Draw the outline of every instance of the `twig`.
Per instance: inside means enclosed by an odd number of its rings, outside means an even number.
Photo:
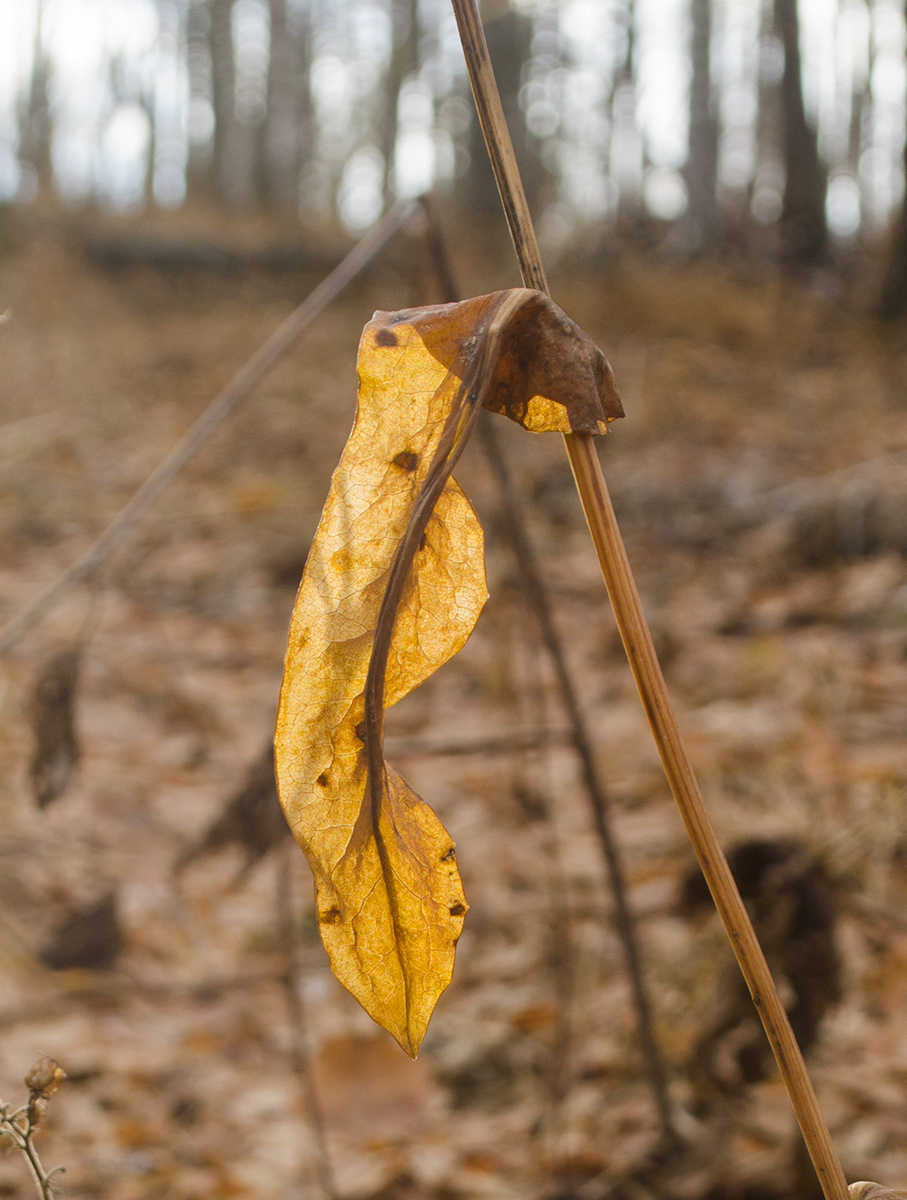
[[[484,412],[478,426],[485,453],[498,487],[504,518],[504,530],[511,544],[523,584],[524,593],[536,615],[545,647],[553,666],[561,698],[569,723],[570,738],[580,761],[582,777],[611,886],[617,930],[622,946],[636,1011],[640,1041],[646,1072],[661,1122],[662,1136],[666,1144],[680,1141],[672,1120],[665,1067],[656,1039],[651,1004],[645,981],[639,944],[628,899],[625,873],[620,851],[611,825],[610,802],[594,757],[591,740],[553,616],[549,595],[524,521],[506,455],[490,415]],[[421,201],[428,216],[428,244],[445,301],[461,299],[434,206],[427,196]]]
[[[294,922],[291,854],[297,854],[296,846],[286,842],[279,849],[276,885],[277,929],[284,961],[284,970],[280,978],[286,1001],[292,1040],[292,1057],[293,1065],[302,1087],[306,1116],[312,1135],[316,1173],[321,1190],[326,1200],[338,1200],[328,1151],[323,1114],[313,1073],[307,1035],[307,1023],[301,986],[302,982],[298,950],[298,937]]]
[[[0,657],[5,656],[24,634],[41,620],[71,588],[95,572],[214,431],[291,347],[302,333],[324,309],[368,264],[415,211],[417,201],[403,201],[394,206],[385,216],[354,248],[332,273],[325,278],[263,344],[233,378],[108,526],[91,548],[74,563],[40,596],[0,631]]]
[[[8,1136],[26,1159],[41,1200],[55,1200],[52,1180],[53,1176],[66,1170],[61,1165],[46,1172],[34,1145],[34,1136],[46,1112],[48,1100],[53,1096],[66,1074],[56,1061],[44,1056],[31,1069],[24,1079],[29,1091],[29,1101],[23,1106],[11,1112],[9,1105],[0,1102],[0,1133]]]
[[[799,1048],[748,915],[703,802],[672,707],[591,435],[564,434],[568,456],[623,642],[671,789],[717,908],[773,1050],[826,1200],[848,1200],[846,1181]],[[452,0],[479,116],[525,285],[548,291],[475,0]]]

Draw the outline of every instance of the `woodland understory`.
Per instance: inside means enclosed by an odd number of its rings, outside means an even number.
[[[246,784],[270,741],[294,589],[354,411],[356,340],[371,312],[432,300],[418,241],[402,234],[363,279],[330,309],[142,521],[92,589],[77,590],[1,664],[0,1097],[18,1103],[24,1073],[44,1053],[68,1071],[37,1140],[45,1164],[66,1164],[65,1195],[109,1200],[320,1197],[303,1084],[295,1064],[280,930],[289,869],[292,929],[302,942],[301,996],[335,1188],[342,1198],[739,1199],[812,1195],[787,1100],[765,1057],[716,917],[700,900],[692,860],[622,652],[560,441],[500,423],[612,801],[683,1147],[669,1160],[652,1159],[657,1134],[607,884],[549,666],[501,529],[499,497],[476,445],[456,470],[486,528],[490,601],[466,650],[388,716],[387,751],[452,832],[470,907],[453,977],[414,1064],[333,980],[314,925],[309,870],[291,842],[258,853],[240,825],[220,849],[200,850],[205,832]],[[741,872],[741,885],[785,994],[814,1033],[808,1061],[848,1177],[907,1185],[907,845],[902,831],[907,759],[907,351],[901,326],[880,327],[854,307],[851,287],[829,276],[812,286],[726,265],[673,265],[639,256],[560,267],[552,295],[609,356],[628,415],[601,442],[602,458],[680,721],[719,832]],[[65,223],[4,214],[0,268],[0,619],[9,619],[87,547],[217,391],[318,279],[298,267],[213,272],[90,264]],[[35,683],[53,656],[80,647],[75,705],[80,760],[70,788],[40,811],[34,796]],[[516,284],[514,267],[480,258],[473,237],[451,240],[465,295]],[[28,1195],[24,1163],[12,1153],[0,1161],[0,1195]]]

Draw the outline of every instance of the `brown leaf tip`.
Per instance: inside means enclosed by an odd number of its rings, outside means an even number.
[[[506,416],[532,431],[600,434],[606,432],[608,422],[624,415],[612,370],[602,353],[592,340],[543,293],[519,288],[525,298],[502,332],[499,356],[483,407]],[[472,361],[483,324],[509,293],[498,292],[457,303],[375,313],[371,327],[375,346],[390,345],[395,335],[387,326],[408,323],[431,355],[457,374]]]

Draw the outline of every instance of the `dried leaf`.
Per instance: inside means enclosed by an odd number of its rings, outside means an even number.
[[[74,705],[80,662],[80,650],[67,650],[55,654],[46,661],[37,678],[31,702],[32,727],[35,739],[35,750],[30,767],[33,790],[39,808],[44,809],[66,791],[79,759],[79,748],[75,730]]]
[[[621,409],[603,355],[547,298],[524,288],[449,305],[377,314],[364,331],[359,354],[359,405],[354,428],[332,482],[327,504],[309,554],[291,626],[276,738],[278,789],[288,820],[313,869],[320,932],[336,976],[407,1052],[415,1056],[438,997],[449,982],[466,908],[452,840],[433,812],[383,760],[384,710],[418,686],[465,644],[486,599],[482,531],[468,501],[449,475],[482,403],[531,429],[600,432]]]
[[[101,970],[113,967],[121,949],[122,939],[115,894],[111,892],[89,906],[71,911],[57,928],[39,956],[43,965],[54,970],[78,969]]]

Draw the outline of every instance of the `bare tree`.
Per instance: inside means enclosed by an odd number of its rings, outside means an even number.
[[[611,126],[610,174],[618,186],[617,213],[619,224],[625,228],[632,227],[639,216],[644,153],[637,117],[636,64],[636,15],[635,0],[624,0],[622,6],[615,11],[618,28],[623,38],[622,51],[614,73],[611,100]]]
[[[203,0],[190,0],[186,18],[186,62],[189,87],[189,138],[186,177],[187,196],[191,199],[216,199],[217,189],[213,173],[215,160],[213,136],[215,132],[213,119],[214,109],[214,96],[212,75],[213,59],[211,38],[212,20],[210,6]]]
[[[215,119],[214,142],[214,163],[218,199],[229,209],[240,212],[252,211],[259,206],[262,191],[263,159],[261,131],[266,108],[265,97],[252,95],[254,89],[247,87],[251,80],[241,80],[238,68],[234,28],[237,6],[235,0],[210,0],[211,26],[212,85]]]
[[[268,207],[277,212],[291,214],[298,211],[299,199],[298,195],[301,141],[302,99],[307,93],[308,75],[304,39],[300,38],[289,17],[287,0],[269,0],[270,26],[267,108],[265,123],[265,166]]]
[[[717,195],[718,161],[718,122],[716,117],[711,72],[712,0],[691,0],[690,10],[691,26],[690,50],[691,70],[688,155],[684,173],[688,191],[688,206],[682,229],[682,240],[687,253],[700,254],[713,248],[721,237],[722,221]]]
[[[484,5],[485,31],[489,53],[497,80],[507,122],[514,145],[530,207],[537,207],[540,178],[544,175],[537,146],[529,134],[520,102],[520,93],[524,67],[530,56],[532,36],[532,20],[527,16],[513,10],[503,1]],[[468,136],[469,170],[458,193],[460,206],[466,213],[497,217],[500,209],[500,201],[478,121],[473,117]]]
[[[43,44],[44,0],[39,0],[36,12],[31,69],[28,90],[20,106],[19,117],[19,162],[31,176],[37,195],[46,195],[52,189],[52,121],[49,95],[50,61]]]
[[[235,70],[232,34],[232,18],[233,0],[210,0],[210,44],[212,80],[212,99],[214,115],[213,147],[215,191],[216,199],[229,203],[232,193],[232,164],[236,146],[238,126],[235,109]]]
[[[907,310],[907,195],[906,193],[900,210],[894,222],[882,289],[879,301],[879,315],[884,320],[891,320],[904,315]],[[904,169],[907,176],[907,141],[905,141],[904,154]],[[907,5],[905,5],[905,16],[907,16]]]
[[[385,75],[379,116],[378,141],[385,165],[384,191],[386,203],[393,194],[395,152],[398,133],[398,111],[400,92],[407,78],[418,69],[419,37],[420,33],[418,0],[392,0],[391,10],[392,22],[392,49],[390,61]]]
[[[807,118],[802,90],[799,18],[797,0],[774,0],[774,23],[783,47],[784,63],[781,81],[781,106],[785,183],[780,225],[781,248],[784,259],[793,267],[808,267],[820,264],[826,256],[828,239],[825,212],[826,173],[819,156],[816,131]]]

